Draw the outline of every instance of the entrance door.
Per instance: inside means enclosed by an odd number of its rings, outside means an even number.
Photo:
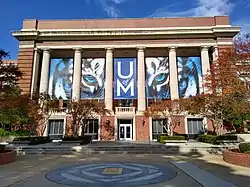
[[[119,136],[120,140],[132,140],[132,125],[130,124],[120,124],[119,129]]]

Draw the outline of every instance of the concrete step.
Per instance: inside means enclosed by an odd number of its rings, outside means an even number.
[[[117,146],[110,147],[112,146],[48,146],[38,145],[36,146],[17,146],[7,147],[7,149],[11,149],[16,150],[18,155],[37,154],[193,154],[197,153],[202,154],[222,154],[223,150],[227,148],[219,147],[190,147],[192,146],[186,147],[174,145],[170,146],[161,145],[153,146]]]

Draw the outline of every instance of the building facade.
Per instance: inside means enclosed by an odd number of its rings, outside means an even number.
[[[163,127],[164,120],[157,120],[145,117],[143,113],[149,105],[157,100],[174,99],[198,95],[206,91],[203,85],[203,76],[210,71],[210,65],[217,60],[220,50],[226,47],[232,46],[232,38],[239,32],[240,28],[231,26],[227,16],[218,16],[216,17],[186,18],[121,19],[97,20],[24,20],[22,30],[12,32],[13,36],[19,40],[19,49],[18,64],[24,75],[19,83],[24,93],[30,93],[38,91],[63,100],[63,106],[67,107],[67,102],[71,100],[88,99],[95,99],[106,104],[106,108],[112,111],[111,115],[99,116],[95,119],[90,119],[84,133],[94,135],[95,139],[102,140],[154,140],[158,134],[167,134],[167,129]],[[67,135],[67,128],[71,123],[71,118],[66,111],[52,115],[47,125],[45,135]],[[211,128],[208,121],[202,118],[190,116],[183,116],[183,122],[174,131],[180,134],[194,134],[201,130]]]

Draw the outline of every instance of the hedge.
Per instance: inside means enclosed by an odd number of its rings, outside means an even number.
[[[14,138],[13,142],[26,141],[28,141],[28,145],[36,145],[41,144],[48,143],[50,142],[50,138],[48,137],[36,136],[34,137],[24,137]]]
[[[214,135],[200,135],[199,137],[198,135],[197,141],[202,142],[214,144],[219,144],[220,141],[224,141],[226,140],[233,141],[237,141],[237,136],[231,135],[222,135],[218,136]]]
[[[78,137],[72,136],[67,136],[62,138],[62,141],[81,141],[81,144],[89,144],[91,142],[92,138],[92,136],[90,135],[86,135],[82,136],[76,136]]]
[[[159,139],[159,143],[164,143],[165,140],[186,140],[185,136],[160,136]]]
[[[6,129],[0,128],[0,137],[16,136],[29,136],[30,134],[30,132],[26,130],[22,130],[8,131],[4,130]]]
[[[240,152],[245,153],[250,153],[250,143],[240,143],[239,146]]]

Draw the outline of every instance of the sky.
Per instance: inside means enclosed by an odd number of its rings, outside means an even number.
[[[102,19],[107,18],[111,19],[124,18],[137,18],[160,17],[187,17],[229,15],[230,17],[231,24],[235,26],[241,26],[244,33],[250,33],[250,0],[38,0],[40,1],[32,0],[1,0],[0,7],[0,48],[1,48],[10,53],[11,60],[17,58],[18,48],[18,42],[11,34],[12,31],[21,29],[23,20],[26,19]]]

